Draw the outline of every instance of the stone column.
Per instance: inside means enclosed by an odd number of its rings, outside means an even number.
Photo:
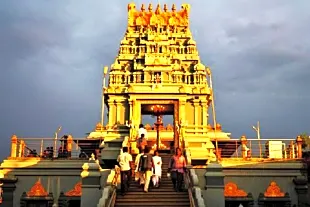
[[[131,99],[128,100],[129,108],[129,115],[128,119],[130,119],[127,121],[132,121],[133,115],[133,100]]]
[[[81,203],[81,207],[97,206],[97,204],[101,196],[102,192],[100,183],[101,175],[100,171],[100,167],[92,157],[89,161],[82,166],[83,170],[81,174],[82,180],[82,190]]]
[[[197,128],[198,123],[199,125],[198,121],[199,123],[199,112],[198,114],[199,110],[199,100],[193,100],[194,110],[194,123],[196,130]]]
[[[208,114],[207,105],[207,101],[205,100],[201,100],[201,105],[202,111],[201,116],[202,114],[202,124],[203,126],[207,126],[208,122]]]
[[[72,147],[73,143],[73,139],[72,135],[68,135],[67,141],[67,145],[68,157],[71,158]]]
[[[179,120],[174,120],[180,122],[181,119],[184,123],[186,121],[185,118],[186,104],[186,100],[182,99],[179,99]]]
[[[109,110],[109,122],[108,124],[110,128],[114,126],[115,122],[115,117],[112,115],[115,114],[116,110],[115,112],[115,107],[114,100],[108,100]]]
[[[116,109],[115,113],[116,111],[116,118],[115,122],[118,124],[121,124],[121,114],[123,111],[121,109],[122,104],[121,104],[120,100],[115,100],[115,105]]]
[[[17,155],[17,143],[18,139],[16,135],[13,135],[11,138],[11,157],[16,157]]]
[[[242,135],[244,136],[241,136],[240,141],[241,141],[242,151],[242,158],[245,159],[247,158],[247,148],[246,143],[247,145],[247,140],[246,136]]]
[[[135,117],[136,121],[135,119],[135,124],[138,126],[141,122],[141,103],[137,101],[135,101],[134,107]]]
[[[17,178],[0,178],[0,183],[2,183],[2,185],[1,187],[3,191],[2,198],[2,205],[0,205],[1,206],[8,207],[19,206],[19,203],[16,203],[14,205],[14,192],[16,188],[16,185],[15,185],[18,180]],[[19,200],[17,201],[19,202]]]
[[[206,206],[215,207],[221,207],[225,206],[224,187],[224,175],[223,170],[221,165],[217,163],[209,163],[207,167],[205,176],[206,182],[205,190],[204,193],[203,197],[205,201]]]
[[[298,159],[302,158],[302,144],[303,140],[302,139],[300,136],[297,136],[296,140],[297,148],[297,158],[300,158]]]
[[[298,200],[298,206],[306,206],[308,202],[308,198],[307,196],[308,192],[307,179],[306,177],[298,177],[294,179],[293,182],[295,185],[295,190],[297,194]]]

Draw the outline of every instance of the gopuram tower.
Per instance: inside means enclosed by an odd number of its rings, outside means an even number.
[[[165,3],[162,9],[159,4],[154,10],[151,3],[147,8],[143,3],[139,11],[132,2],[128,7],[128,24],[124,38],[121,42],[118,55],[109,69],[109,76],[108,87],[104,89],[104,101],[108,109],[108,118],[106,128],[98,123],[96,132],[91,133],[89,138],[103,136],[105,144],[102,153],[102,159],[115,159],[125,141],[135,150],[134,144],[129,144],[135,142],[139,125],[142,121],[142,115],[149,114],[157,116],[159,122],[163,115],[173,115],[174,119],[172,126],[165,127],[157,123],[154,127],[147,125],[149,146],[160,145],[158,149],[166,149],[179,146],[191,150],[192,159],[205,159],[207,142],[215,137],[215,129],[208,125],[208,110],[212,100],[212,92],[207,78],[211,70],[201,62],[189,25],[190,4],[182,4],[181,9],[177,10],[174,3],[170,11]],[[226,133],[221,133],[222,138],[229,139]]]

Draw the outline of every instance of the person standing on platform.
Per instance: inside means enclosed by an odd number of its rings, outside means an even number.
[[[184,178],[184,174],[186,170],[186,162],[185,158],[182,154],[182,150],[180,148],[176,148],[176,153],[170,160],[168,170],[171,174],[171,178],[173,183],[174,189],[177,191],[182,191],[182,187]]]
[[[159,187],[160,180],[162,175],[162,158],[159,156],[159,152],[156,150],[154,153],[153,159],[154,167],[154,174],[152,178],[153,184],[155,187]]]
[[[152,175],[153,174],[152,171],[154,167],[153,159],[151,154],[149,154],[150,149],[148,148],[150,147],[146,147],[144,150],[144,154],[141,157],[139,163],[139,171],[140,171],[144,173],[145,182],[144,183],[144,192],[148,193],[148,190]]]
[[[142,134],[144,134],[144,138],[147,140],[148,139],[148,135],[147,131],[142,123],[141,125],[140,123],[138,133],[138,138],[140,138]]]
[[[128,190],[131,178],[131,168],[130,163],[133,161],[132,158],[131,154],[128,153],[128,147],[123,147],[122,151],[123,151],[118,157],[117,161],[118,161],[120,167],[121,173],[121,194],[124,195]]]

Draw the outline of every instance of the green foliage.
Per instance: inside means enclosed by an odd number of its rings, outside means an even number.
[[[309,134],[307,133],[304,133],[300,134],[300,135],[303,141],[302,146],[303,149],[309,147],[310,145],[310,141]]]

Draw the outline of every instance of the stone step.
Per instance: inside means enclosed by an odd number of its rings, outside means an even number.
[[[122,197],[124,198],[117,198],[117,204],[126,203],[134,202],[139,203],[170,203],[184,203],[189,202],[189,199],[187,198],[158,198],[154,197],[150,198],[138,198],[140,197],[125,198],[126,196]]]
[[[118,207],[122,206],[131,207],[141,206],[148,207],[156,207],[161,206],[165,207],[172,206],[184,207],[188,207],[190,206],[190,202],[189,201],[187,202],[174,203],[166,202],[150,202],[146,203],[142,202],[143,203],[134,202],[120,203],[116,202],[116,205],[115,203],[114,207]]]
[[[171,187],[172,188],[168,187],[164,188],[165,187],[160,186],[160,188],[149,188],[149,192],[174,192],[175,190]],[[139,187],[130,187],[129,190],[129,192],[138,192],[143,190],[143,188],[141,187],[137,188]]]
[[[147,195],[145,196],[149,195],[164,196],[164,195],[171,196],[179,196],[183,197],[184,196],[188,196],[188,193],[186,192],[177,192],[173,191],[169,192],[163,192],[157,191],[153,192],[145,193],[141,191],[138,192],[130,191],[126,193],[126,197],[128,195]],[[120,195],[120,190],[119,191],[118,189],[117,194]]]

